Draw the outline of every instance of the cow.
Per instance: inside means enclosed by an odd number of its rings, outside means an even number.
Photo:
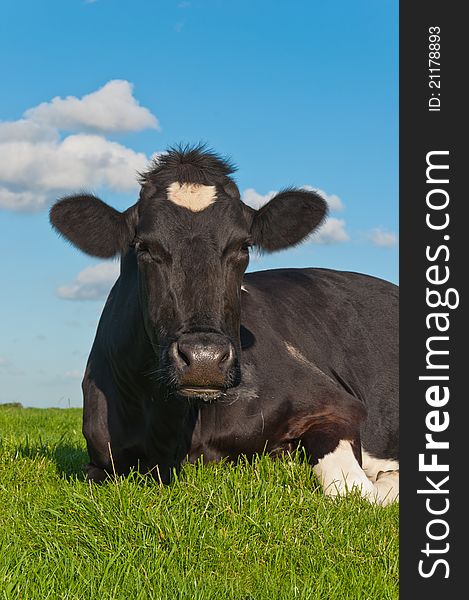
[[[319,193],[297,188],[285,188],[257,211],[243,203],[233,176],[235,168],[231,161],[201,146],[172,147],[157,156],[139,179],[141,187],[138,201],[121,213],[93,195],[83,193],[58,200],[50,210],[51,225],[77,248],[94,257],[109,258],[120,255],[120,274],[106,301],[86,367],[82,386],[84,399],[83,426],[89,457],[86,476],[95,483],[136,470],[167,484],[185,461],[216,461],[266,453],[275,456],[301,449],[327,495],[340,497],[355,489],[370,502],[386,504],[397,499],[399,484],[398,441],[398,379],[397,316],[398,288],[389,282],[362,274],[318,268],[267,270],[245,274],[251,246],[268,253],[291,247],[306,239],[324,221],[328,205]]]

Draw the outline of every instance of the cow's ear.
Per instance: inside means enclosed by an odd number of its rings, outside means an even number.
[[[133,241],[137,220],[137,204],[124,211],[120,212],[92,195],[75,195],[61,199],[52,206],[49,216],[51,223],[56,230],[78,248],[89,255],[104,258],[110,258],[121,252]]]
[[[314,192],[296,189],[288,189],[279,193],[260,209],[252,212],[251,235],[254,245],[267,252],[272,252],[296,245],[303,240],[322,223],[327,213],[327,205],[324,199]]]

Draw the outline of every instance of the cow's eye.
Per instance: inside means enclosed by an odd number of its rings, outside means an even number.
[[[138,241],[135,244],[135,248],[138,258],[145,260],[151,260],[155,262],[160,262],[160,260],[153,250],[150,250],[148,246],[144,242]]]
[[[248,257],[249,253],[249,249],[252,245],[250,241],[247,240],[244,242],[239,241],[239,240],[228,245],[224,250],[222,254],[223,258],[229,260],[244,260]]]
[[[135,249],[138,254],[144,253],[148,253],[149,255],[149,248],[142,242],[138,241],[135,245]]]

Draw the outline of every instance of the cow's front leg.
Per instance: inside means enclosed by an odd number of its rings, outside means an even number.
[[[100,363],[96,368],[90,358],[82,385],[84,397],[83,424],[83,433],[86,440],[90,460],[86,468],[88,480],[99,483],[115,476],[127,475],[132,468],[138,468],[138,462],[141,454],[138,450],[138,445],[133,432],[139,430],[139,422],[132,420],[127,412],[125,403],[118,393],[114,384],[112,376],[106,364]]]

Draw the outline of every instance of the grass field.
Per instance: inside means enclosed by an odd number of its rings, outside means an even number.
[[[0,599],[105,600],[189,599],[193,600],[398,599],[398,507],[375,508],[356,496],[340,500],[325,499],[319,491],[311,469],[298,458],[273,461],[262,456],[251,464],[186,466],[175,483],[164,488],[135,476],[98,487],[85,482],[81,466],[88,460],[81,432],[81,409],[29,409],[0,406]]]

